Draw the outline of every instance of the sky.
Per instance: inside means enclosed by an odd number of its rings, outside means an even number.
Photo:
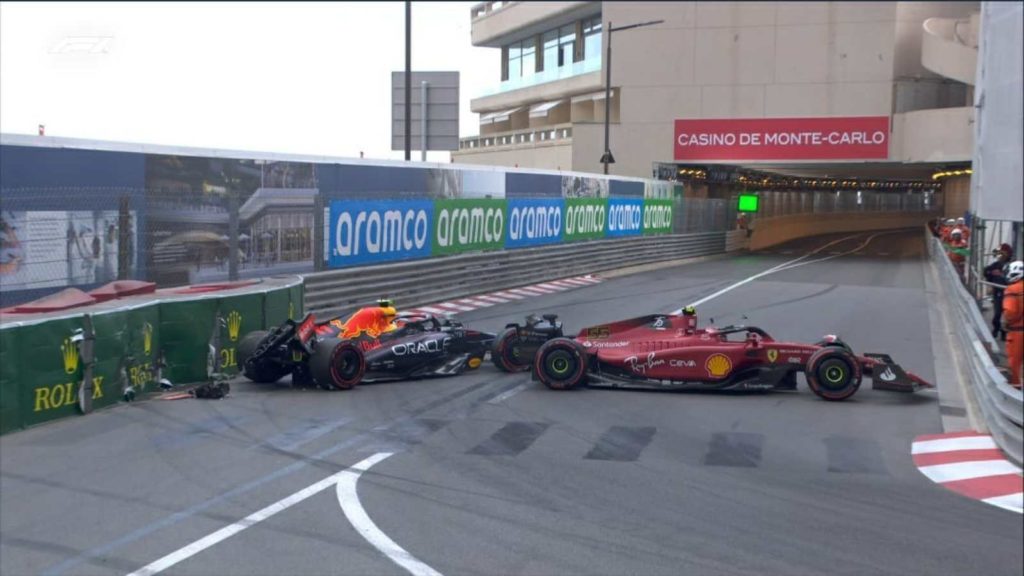
[[[391,151],[391,72],[405,70],[404,1],[391,2],[233,3],[0,3],[0,133],[35,134],[42,123],[50,136],[194,147],[350,157],[402,160],[405,151]],[[478,2],[412,2],[412,71],[459,70],[460,74],[460,138],[478,134],[478,115],[470,112],[469,101],[500,81],[500,49],[473,47],[470,42],[470,8]],[[449,162],[449,152],[428,152],[428,162]]]

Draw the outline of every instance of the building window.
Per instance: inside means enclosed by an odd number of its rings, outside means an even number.
[[[602,26],[600,17],[595,17],[585,21],[583,26],[584,42],[584,59],[594,58],[599,57],[601,52]]]
[[[576,37],[575,25],[570,25],[559,28],[559,39],[558,62],[558,67],[571,65],[574,60],[574,53]]]
[[[506,80],[513,80],[522,77],[527,77],[535,74],[536,64],[536,47],[534,38],[532,38],[512,44],[507,47],[507,65],[505,67],[507,71]]]
[[[553,30],[543,34],[543,49],[542,70],[553,70],[559,66],[558,51],[559,35],[557,30]]]

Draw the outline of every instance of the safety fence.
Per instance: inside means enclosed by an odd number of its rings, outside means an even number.
[[[977,401],[987,426],[998,445],[1011,459],[1020,464],[1024,461],[1024,436],[1022,432],[1022,417],[1024,413],[1024,402],[1021,391],[1009,385],[1005,377],[997,368],[992,358],[999,349],[975,300],[965,287],[959,275],[947,256],[942,243],[929,232],[926,239],[930,257],[939,274],[952,308],[954,323],[963,328],[956,331],[960,347],[967,361],[967,375],[970,392]]]
[[[156,390],[162,378],[176,384],[193,383],[238,372],[236,345],[247,332],[278,325],[286,318],[298,318],[303,312],[302,279],[294,276],[255,281],[244,286],[199,286],[158,291],[155,295],[113,300],[75,310],[28,316],[8,313],[0,316],[0,434],[53,420],[82,414],[123,401],[127,394],[144,394]]]
[[[550,280],[630,266],[725,253],[727,249],[741,249],[746,232],[736,231],[640,237],[618,240],[602,240],[524,249],[468,254],[318,273],[305,276],[307,309],[321,316],[344,314],[377,298],[386,296],[395,299],[400,307],[412,307]]]

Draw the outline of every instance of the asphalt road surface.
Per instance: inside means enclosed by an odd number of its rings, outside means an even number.
[[[554,393],[521,374],[503,374],[488,363],[476,371],[448,379],[367,385],[342,393],[236,382],[224,400],[147,401],[0,437],[0,573],[5,575],[158,573],[207,575],[404,574],[893,574],[1020,575],[1024,569],[1022,516],[960,496],[928,481],[911,463],[910,446],[914,436],[942,432],[938,395],[932,391],[911,396],[871,390],[867,382],[849,402],[820,401],[801,381],[798,391],[757,394],[666,393],[588,389]],[[759,278],[700,303],[701,322],[758,324],[780,339],[814,341],[824,334],[839,334],[858,352],[888,352],[905,367],[932,381],[936,377],[924,280],[928,265],[920,231],[873,236],[865,234],[833,244],[794,266]],[[465,324],[493,332],[531,312],[558,312],[569,330],[637,315],[675,310],[831,242],[841,236],[803,240],[765,252],[619,276],[593,286],[460,314]]]

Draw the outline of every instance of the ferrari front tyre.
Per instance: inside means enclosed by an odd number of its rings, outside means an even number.
[[[813,354],[809,360],[806,369],[806,376],[808,384],[812,391],[824,400],[837,401],[845,400],[857,392],[861,383],[862,376],[859,365],[854,355],[845,348],[833,346],[829,346],[820,349]]]
[[[531,359],[524,356],[520,340],[518,336],[518,330],[515,328],[508,328],[497,337],[491,355],[492,363],[501,370],[507,372],[519,372],[529,370],[531,365]]]
[[[331,387],[341,390],[347,390],[353,388],[361,381],[366,369],[365,357],[361,349],[351,341],[343,340],[327,339],[318,342],[309,361],[309,369],[315,383],[321,387]]]
[[[268,335],[269,331],[254,331],[244,336],[235,349],[238,364],[241,368],[242,374],[255,383],[274,383],[288,373],[288,368],[267,359],[256,359],[252,362],[247,362],[252,356],[262,342]]]
[[[575,388],[584,382],[586,374],[586,356],[581,346],[572,339],[564,338],[557,338],[547,342],[541,346],[536,355],[534,362],[534,372],[538,379],[550,389],[559,390],[565,390]]]

